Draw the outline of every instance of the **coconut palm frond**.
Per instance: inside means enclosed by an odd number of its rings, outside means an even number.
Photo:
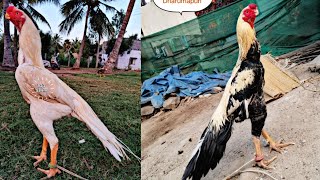
[[[60,0],[28,0],[29,5],[30,4],[34,4],[32,3],[36,4],[40,4],[51,3],[57,6],[61,5],[60,4]]]
[[[59,24],[60,30],[62,32],[67,32],[67,34],[70,34],[71,31],[75,25],[75,24],[79,23],[82,19],[85,13],[84,14],[84,10],[81,6],[76,9],[68,16]]]
[[[91,28],[100,35],[103,36],[113,35],[115,30],[114,29],[111,23],[105,13],[99,8],[94,11],[92,11],[91,15],[90,24]]]
[[[73,12],[80,7],[84,7],[85,6],[85,2],[81,0],[73,0],[69,1],[63,4],[60,10],[60,12],[61,12],[63,16],[68,17],[70,14],[71,13]]]
[[[51,29],[51,26],[50,25],[44,16],[31,6],[28,4],[27,4],[25,9],[28,11],[31,16],[30,18],[35,20],[40,21],[45,24]]]
[[[113,12],[111,13],[119,12],[117,9],[102,2],[100,2],[100,5],[104,6],[106,11]]]

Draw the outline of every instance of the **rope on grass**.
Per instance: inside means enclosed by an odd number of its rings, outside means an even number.
[[[70,175],[82,180],[89,180],[87,179],[82,177],[66,169],[65,168],[58,165],[57,164],[57,168],[69,174],[70,174]],[[40,180],[45,180],[50,178],[47,177],[43,177],[45,178],[41,178]]]
[[[66,169],[65,168],[58,165],[57,164],[58,169],[59,169],[69,174],[82,180],[89,180],[87,179],[82,177]]]

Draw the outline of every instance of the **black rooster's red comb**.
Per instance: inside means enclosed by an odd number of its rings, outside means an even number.
[[[254,9],[258,8],[257,7],[257,5],[255,4],[249,4],[249,8]]]

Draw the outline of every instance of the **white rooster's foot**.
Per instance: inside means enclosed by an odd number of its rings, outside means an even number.
[[[41,161],[42,163],[43,160],[47,160],[47,159],[46,155],[42,155],[38,156],[33,156],[31,157],[37,160],[37,161],[33,163],[34,167],[37,167]]]
[[[47,175],[45,179],[53,177],[58,173],[59,174],[62,172],[57,168],[50,168],[49,170],[45,170],[40,168],[37,168],[37,170]]]

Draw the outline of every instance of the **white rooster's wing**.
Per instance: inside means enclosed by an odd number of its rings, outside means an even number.
[[[70,107],[73,98],[77,95],[73,90],[69,87],[54,74],[46,69],[26,64],[22,64],[17,68],[16,73],[16,79],[18,83],[22,93],[24,97],[40,99],[45,101],[52,102],[58,102],[62,104],[69,105]]]

